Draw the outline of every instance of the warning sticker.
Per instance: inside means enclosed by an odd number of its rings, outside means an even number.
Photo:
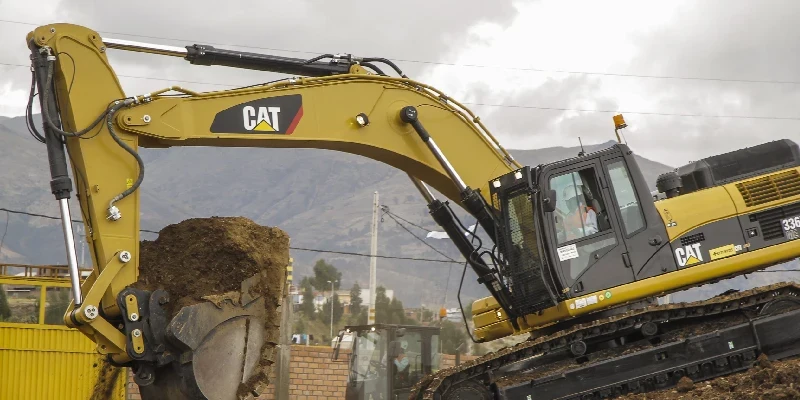
[[[603,300],[602,299],[602,294],[600,299],[599,299],[597,295],[593,295],[587,297],[576,299],[574,303],[574,307],[573,309],[573,305],[570,306],[571,310],[576,308],[578,309],[586,307],[590,305],[597,304],[599,300]]]
[[[575,243],[570,245],[561,247],[557,249],[560,261],[563,261],[571,259],[578,258],[579,256]]]
[[[579,309],[587,306],[587,302],[586,298],[580,298],[575,301],[575,307]]]
[[[714,260],[727,257],[736,254],[738,250],[741,250],[741,246],[736,246],[732,244],[719,247],[709,250],[709,255],[711,260]]]

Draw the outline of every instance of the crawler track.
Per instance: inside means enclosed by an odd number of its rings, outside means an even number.
[[[427,376],[412,389],[409,400],[448,400],[448,390],[464,384],[468,381],[477,381],[488,387],[514,386],[522,382],[530,382],[540,376],[551,374],[558,363],[564,363],[564,368],[580,368],[578,364],[568,362],[574,359],[567,350],[575,343],[599,343],[634,334],[645,324],[649,322],[662,326],[684,323],[685,340],[704,334],[708,330],[720,330],[738,322],[733,316],[742,312],[764,313],[770,310],[777,299],[800,300],[800,286],[794,283],[779,283],[745,291],[720,296],[697,302],[653,306],[574,326],[551,335],[529,340]],[[503,370],[514,364],[525,366],[516,373],[505,375]],[[637,351],[634,343],[631,348],[624,346],[622,350],[628,352]],[[711,321],[720,321],[729,317],[733,319],[716,323]],[[537,359],[547,360],[537,365]],[[598,387],[604,385],[599,381]],[[586,353],[590,356],[595,353]]]

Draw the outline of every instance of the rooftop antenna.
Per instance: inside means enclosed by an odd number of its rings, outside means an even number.
[[[620,135],[619,130],[623,129],[627,127],[627,125],[622,114],[618,114],[613,116],[613,120],[615,125],[615,133],[617,137],[618,143],[623,143],[620,139]],[[627,145],[627,140],[625,140],[625,141]],[[624,139],[624,134],[623,137]]]
[[[579,157],[583,157],[586,154],[583,147],[582,142],[580,137],[578,137],[581,149],[581,150],[578,154]]]

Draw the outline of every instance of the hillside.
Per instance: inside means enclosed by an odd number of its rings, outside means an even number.
[[[157,231],[166,225],[191,217],[220,216],[245,216],[261,224],[279,227],[289,233],[293,247],[369,253],[372,192],[379,191],[381,204],[389,206],[393,213],[414,223],[433,230],[439,229],[429,216],[424,201],[403,172],[369,159],[341,152],[307,149],[196,148],[141,149],[147,172],[142,186],[141,228]],[[23,118],[0,118],[0,207],[56,216],[59,210],[49,190],[49,171],[44,146],[29,136]],[[447,285],[447,304],[455,305],[455,294],[463,265],[387,259],[378,259],[378,282],[394,289],[400,299],[410,307],[425,303],[437,308],[442,302]],[[11,214],[0,260],[33,263],[64,263],[64,248],[58,221]],[[295,250],[291,253],[295,260],[295,277],[310,274],[313,262],[324,257],[343,271],[343,286],[348,287],[357,279],[363,286],[368,280],[369,258]],[[413,237],[387,216],[380,225],[378,252],[382,255],[436,259],[444,258]],[[534,165],[576,155],[579,149],[559,147],[531,150],[509,150],[521,164]],[[657,175],[672,168],[638,156],[646,179],[653,189]],[[484,289],[475,283],[474,273],[467,271],[463,299],[486,295]],[[450,241],[430,239],[426,242],[456,260],[462,259]],[[608,145],[604,143],[584,146],[587,153]],[[73,219],[80,219],[79,209],[73,200]],[[411,231],[424,238],[426,232],[409,225]],[[145,232],[143,239],[155,238]],[[473,220],[465,217],[464,222],[471,224]],[[6,216],[0,214],[0,225]]]

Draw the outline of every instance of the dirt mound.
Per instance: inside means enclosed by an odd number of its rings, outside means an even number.
[[[285,280],[285,271],[289,258],[289,236],[278,228],[261,226],[244,217],[212,217],[190,219],[162,228],[156,241],[142,241],[140,245],[140,277],[135,287],[148,290],[163,289],[170,293],[170,317],[184,306],[204,301],[203,296],[240,291],[242,281],[257,274],[266,273],[265,281],[270,283],[269,287],[262,287],[269,295],[281,295]]]
[[[236,304],[247,295],[254,297],[261,295],[266,309],[265,318],[265,343],[261,350],[261,359],[254,375],[238,389],[240,397],[254,390],[259,391],[267,386],[279,335],[280,309],[286,290],[286,270],[289,260],[289,236],[279,228],[262,226],[244,217],[213,217],[190,219],[166,227],[159,232],[159,237],[153,241],[142,241],[140,248],[140,275],[135,287],[146,290],[165,289],[171,297],[166,306],[170,319],[185,306],[207,301],[215,303],[230,301]],[[258,281],[248,289],[248,293],[242,293],[242,282],[258,275]]]
[[[706,382],[696,382],[692,385],[690,380],[681,384],[679,388],[674,388],[662,391],[643,394],[634,394],[618,397],[617,400],[666,400],[689,399],[720,400],[779,400],[800,399],[800,359],[772,362],[762,355],[751,369],[741,373],[717,378]]]

